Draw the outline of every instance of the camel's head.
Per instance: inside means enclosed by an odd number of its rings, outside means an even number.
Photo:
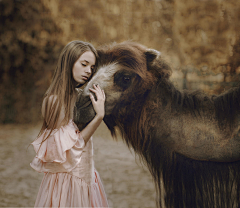
[[[81,123],[85,124],[92,120],[95,115],[93,107],[89,98],[89,88],[92,88],[93,84],[99,84],[106,94],[105,111],[105,116],[104,120],[110,130],[114,128],[116,119],[120,121],[124,117],[132,115],[135,111],[139,111],[143,102],[147,97],[149,92],[160,79],[168,79],[171,73],[171,69],[163,61],[160,56],[160,52],[152,49],[148,49],[140,44],[132,42],[124,42],[124,43],[108,45],[103,47],[98,50],[99,56],[99,62],[97,71],[84,89],[81,95],[79,95],[74,112],[74,120],[77,125]]]

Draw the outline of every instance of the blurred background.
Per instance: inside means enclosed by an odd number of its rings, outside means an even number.
[[[173,80],[179,88],[202,89],[209,93],[219,93],[239,82],[240,64],[240,2],[235,0],[195,0],[189,1],[183,0],[52,0],[0,0],[0,123],[26,123],[38,121],[40,117],[40,107],[43,95],[49,85],[61,49],[70,41],[77,39],[91,42],[95,47],[112,42],[121,42],[127,40],[132,40],[161,51],[163,56],[174,69]]]
[[[36,136],[40,128],[39,122],[41,121],[40,109],[43,96],[50,83],[60,52],[67,43],[75,39],[91,42],[95,47],[114,42],[121,42],[127,40],[132,40],[162,52],[162,55],[173,68],[172,80],[179,89],[201,89],[210,94],[218,94],[238,84],[240,79],[240,1],[231,0],[103,0],[0,0],[0,157],[3,162],[0,165],[1,174],[0,187],[0,206],[33,206],[42,175],[38,175],[29,168],[29,162],[33,158],[34,153],[26,153],[26,147]],[[106,131],[106,127],[102,126],[97,134],[99,146],[95,150],[97,157],[97,164],[100,174],[103,179],[112,207],[154,207],[155,191],[148,171],[135,163],[135,157],[125,146],[113,141]],[[6,169],[8,165],[16,167],[11,169]],[[133,162],[128,164],[120,162],[124,161]]]

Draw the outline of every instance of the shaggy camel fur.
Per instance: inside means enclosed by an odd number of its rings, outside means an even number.
[[[231,208],[240,207],[240,139],[239,135],[240,107],[240,87],[236,88],[217,96],[209,96],[199,91],[180,91],[176,89],[169,79],[172,70],[161,57],[159,52],[133,42],[125,42],[118,44],[111,44],[98,49],[100,59],[98,70],[86,86],[76,102],[74,122],[78,125],[86,124],[93,118],[95,114],[89,98],[89,89],[94,84],[99,84],[106,94],[106,113],[104,121],[114,137],[116,128],[120,130],[124,141],[141,157],[148,167],[154,179],[158,195],[157,204],[160,207],[175,208],[180,207],[193,208],[197,207],[202,208]]]

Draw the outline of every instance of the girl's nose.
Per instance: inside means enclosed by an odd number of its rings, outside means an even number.
[[[92,70],[91,67],[86,67],[86,72],[90,74],[91,74]]]

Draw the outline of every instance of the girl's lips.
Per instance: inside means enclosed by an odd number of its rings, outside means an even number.
[[[86,76],[82,76],[83,80],[88,80],[88,77]]]

